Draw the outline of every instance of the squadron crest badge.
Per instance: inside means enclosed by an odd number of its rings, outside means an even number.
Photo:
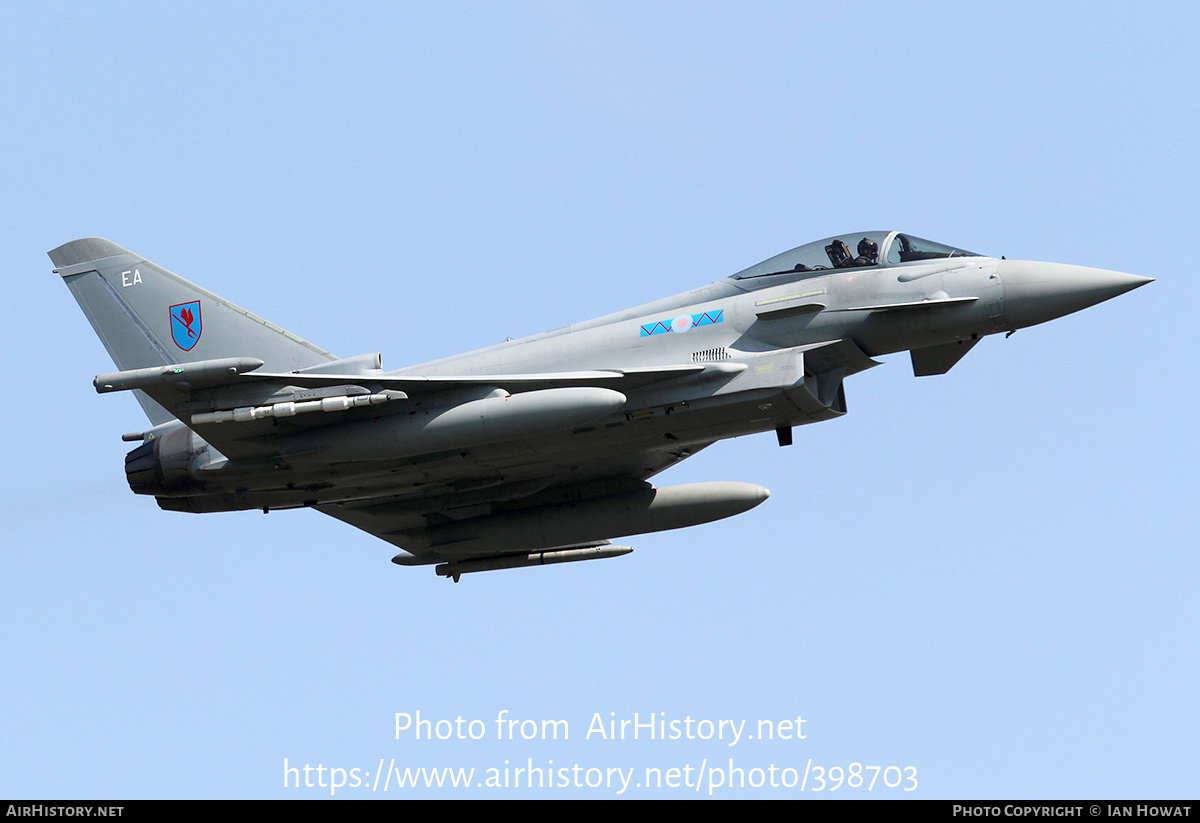
[[[190,351],[198,342],[202,333],[202,323],[200,301],[196,300],[188,303],[173,305],[169,309],[172,337],[176,345],[184,351]]]

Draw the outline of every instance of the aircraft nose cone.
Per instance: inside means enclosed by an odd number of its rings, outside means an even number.
[[[1083,309],[1112,298],[1153,281],[1153,279],[1121,272],[1070,265],[1027,261],[1006,260],[999,263],[999,275],[1004,288],[1004,315],[1008,325],[1014,329],[1042,323]]]

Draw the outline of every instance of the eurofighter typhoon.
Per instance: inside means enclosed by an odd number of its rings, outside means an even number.
[[[399,547],[397,565],[429,565],[456,582],[463,573],[613,557],[632,551],[609,538],[688,527],[745,512],[768,498],[767,489],[741,481],[652,486],[648,480],[718,440],[773,430],[781,446],[792,444],[792,428],[845,414],[845,378],[878,364],[876,356],[909,350],[916,376],[945,374],[986,335],[1032,326],[1094,305],[1150,282],[1150,278],[1086,267],[991,258],[897,232],[868,232],[835,237],[795,248],[705,287],[610,315],[420,366],[384,372],[379,353],[340,358],[102,238],[75,239],[48,254],[120,371],[95,377],[97,392],[133,391],[153,425],[123,439],[142,442],[125,457],[126,476],[134,493],[153,495],[164,510],[196,513],[312,507]]]

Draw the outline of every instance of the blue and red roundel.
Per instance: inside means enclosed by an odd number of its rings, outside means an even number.
[[[169,308],[170,321],[172,337],[176,345],[184,351],[190,351],[198,342],[202,333],[202,323],[200,301],[196,300],[188,303],[174,305]]]

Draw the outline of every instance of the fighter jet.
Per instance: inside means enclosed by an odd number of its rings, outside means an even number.
[[[988,257],[898,232],[875,231],[833,237],[792,249],[709,285],[617,313],[423,365],[385,372],[378,352],[342,359],[102,238],[75,239],[48,254],[120,371],[95,377],[97,392],[133,391],[153,425],[123,438],[142,442],[125,457],[126,476],[134,493],[154,496],[163,510],[195,513],[312,507],[397,546],[397,565],[434,565],[437,574],[458,580],[463,573],[613,557],[633,551],[609,539],[692,526],[742,513],[768,498],[767,489],[745,482],[714,482],[655,487],[648,480],[720,439],[773,431],[782,447],[792,443],[792,428],[845,414],[845,378],[874,366],[879,356],[909,350],[915,376],[944,375],[985,336],[1025,328],[1077,311],[1151,282],[1150,278],[1093,268]]]

